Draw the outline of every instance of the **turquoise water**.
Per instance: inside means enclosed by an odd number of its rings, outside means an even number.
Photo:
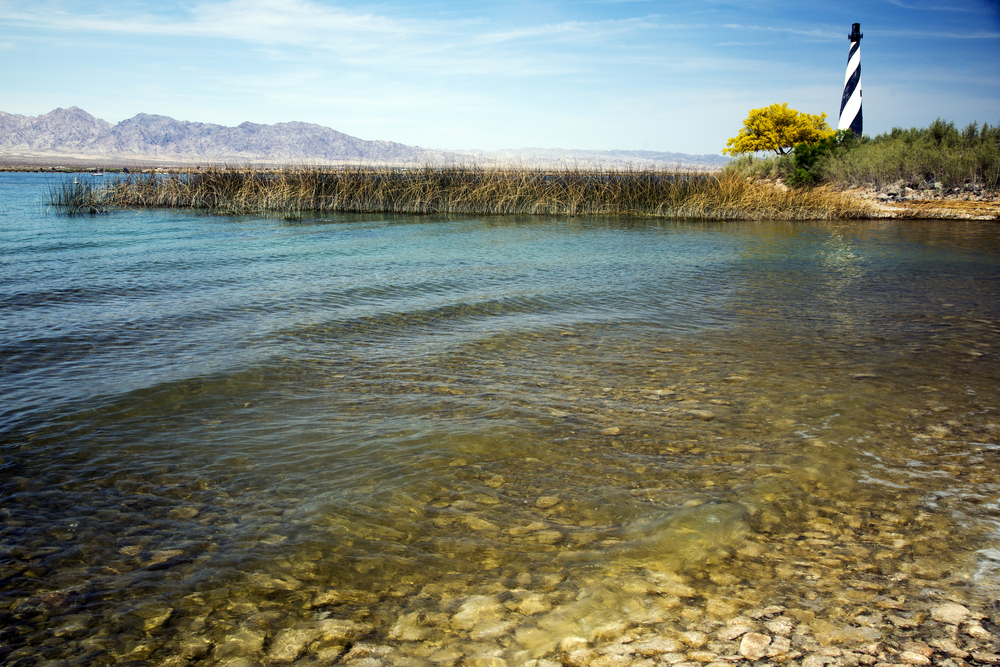
[[[673,632],[765,604],[808,605],[843,626],[874,596],[935,594],[972,602],[996,598],[1000,363],[1000,235],[994,223],[927,221],[851,223],[690,223],[621,218],[326,216],[296,221],[153,211],[70,218],[45,207],[50,175],[0,175],[0,660],[52,659],[94,664],[177,658],[210,665],[236,656],[277,662],[281,634],[335,619],[358,624],[352,634],[311,638],[292,659],[317,660],[343,654],[361,637],[410,658],[449,663],[440,651],[474,651],[510,661],[551,656],[566,635],[601,642],[609,626]],[[496,598],[503,604],[479,619],[468,605]],[[236,640],[233,633],[252,626],[261,638]]]

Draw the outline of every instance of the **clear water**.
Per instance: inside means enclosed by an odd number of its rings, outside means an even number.
[[[875,600],[901,596],[982,603],[997,597],[1000,406],[1000,234],[993,223],[929,221],[850,223],[683,223],[617,218],[326,216],[296,222],[151,211],[69,218],[45,207],[49,175],[0,175],[0,662],[63,660],[80,665],[178,659],[205,665],[242,655],[277,662],[281,633],[336,619],[358,623],[355,635],[314,639],[288,654],[302,661],[340,655],[361,639],[415,660],[458,665],[473,653],[511,662],[554,655],[567,635],[595,642],[636,629],[670,635],[770,603],[808,609],[831,627],[845,628]]]

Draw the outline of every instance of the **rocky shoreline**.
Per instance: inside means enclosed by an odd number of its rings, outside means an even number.
[[[872,187],[849,189],[844,193],[870,201],[889,217],[982,220],[1000,220],[1000,198],[995,192],[991,193],[976,184],[968,185],[961,188],[945,188],[940,182],[928,183],[924,189],[914,189],[900,181],[879,189]]]
[[[671,635],[614,621],[595,627],[589,636],[564,635],[555,646],[545,646],[549,639],[531,636],[531,631],[517,631],[519,642],[529,646],[537,642],[540,648],[511,653],[494,640],[510,631],[509,614],[529,615],[551,610],[540,595],[514,591],[498,595],[470,595],[458,599],[452,613],[401,615],[389,632],[389,641],[378,641],[373,623],[327,618],[280,629],[270,638],[265,613],[256,622],[241,627],[215,646],[201,638],[183,642],[174,656],[158,663],[165,666],[181,667],[211,656],[220,667],[258,667],[291,664],[310,667],[333,664],[366,667],[457,665],[473,667],[745,667],[970,667],[1000,664],[1000,640],[995,615],[957,603],[917,606],[886,598],[855,618],[855,627],[837,629],[818,620],[811,610],[775,605],[754,609],[723,621],[691,617],[689,624]],[[443,642],[433,636],[443,627],[465,636],[458,642]]]

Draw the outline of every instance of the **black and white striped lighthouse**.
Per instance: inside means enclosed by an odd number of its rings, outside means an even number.
[[[838,129],[842,130],[851,129],[855,135],[861,137],[863,128],[862,117],[861,63],[860,54],[860,42],[863,36],[860,30],[860,23],[854,23],[849,38],[851,42],[842,98]]]

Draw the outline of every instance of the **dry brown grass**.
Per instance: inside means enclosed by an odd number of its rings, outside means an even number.
[[[50,203],[70,212],[89,213],[125,208],[192,208],[225,215],[236,214],[277,215],[292,219],[307,211],[422,214],[439,213],[490,215],[632,215],[695,220],[803,220],[865,218],[873,212],[871,204],[826,188],[807,188],[785,191],[729,171],[706,173],[659,170],[539,170],[519,167],[491,168],[477,166],[408,168],[390,167],[298,167],[275,170],[222,166],[165,175],[132,175],[95,185],[85,182],[65,183],[53,190]]]

